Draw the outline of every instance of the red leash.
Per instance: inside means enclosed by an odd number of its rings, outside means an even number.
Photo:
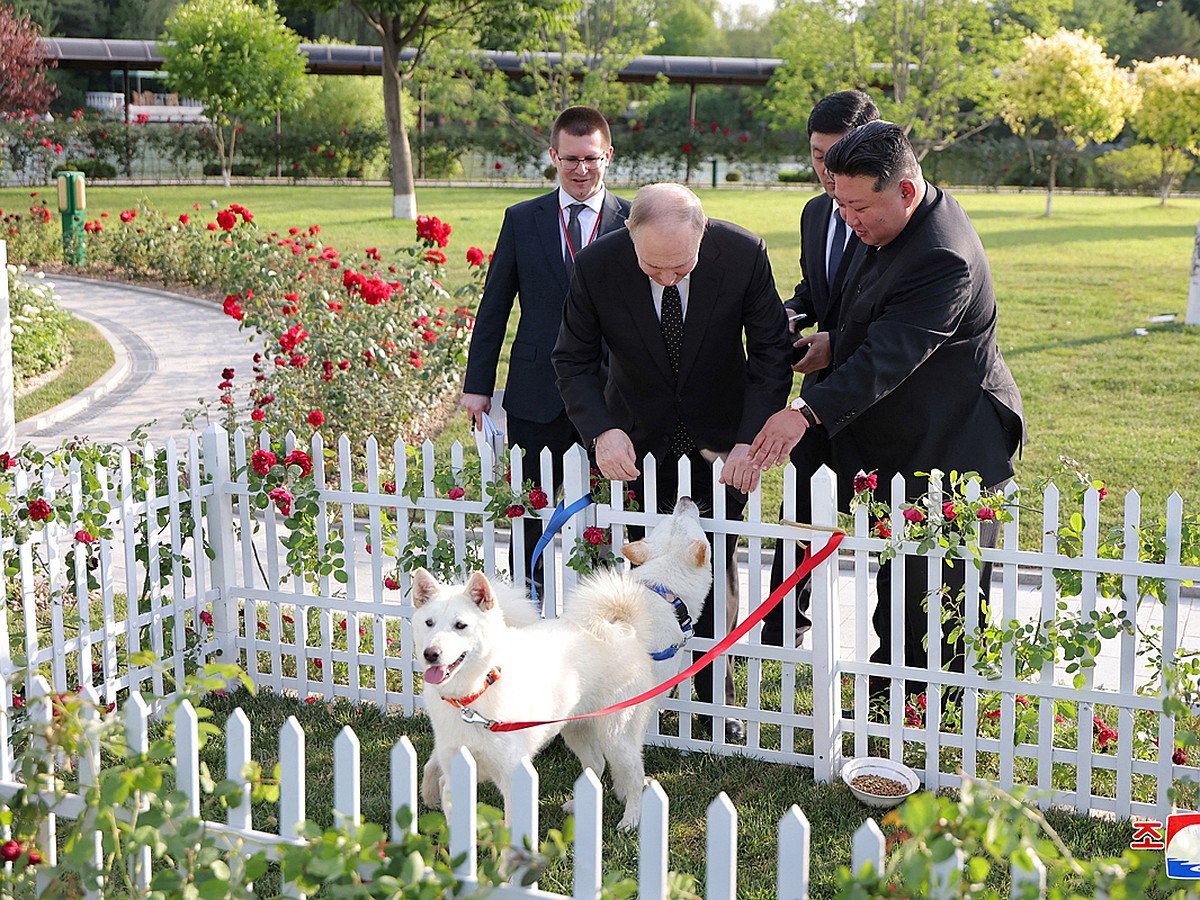
[[[794,572],[761,604],[741,623],[716,645],[688,667],[672,678],[639,695],[597,711],[553,720],[517,722],[491,721],[467,707],[462,710],[464,720],[472,723],[483,724],[492,732],[510,732],[550,724],[588,719],[603,716],[640,703],[666,692],[693,675],[727,650],[765,617],[800,580],[833,554],[844,537],[844,532],[835,531],[829,540],[814,556],[810,555],[810,548],[805,548],[804,559]]]

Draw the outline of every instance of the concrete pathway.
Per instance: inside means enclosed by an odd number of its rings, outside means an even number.
[[[113,347],[116,359],[112,368],[93,387],[45,413],[17,424],[17,443],[32,441],[42,449],[55,446],[64,438],[78,436],[105,442],[126,442],[135,427],[155,420],[148,432],[156,443],[187,434],[183,418],[185,410],[198,408],[202,398],[215,402],[223,366],[250,366],[246,336],[238,332],[237,323],[212,302],[130,285],[92,281],[63,276],[46,278],[53,283],[62,307],[97,327]]]

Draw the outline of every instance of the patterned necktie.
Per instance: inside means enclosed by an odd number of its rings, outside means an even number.
[[[827,284],[832,295],[833,288],[844,252],[846,240],[846,224],[840,213],[835,213],[836,224],[834,230],[832,244],[829,255]]]
[[[662,296],[660,325],[672,370],[678,380],[683,334],[683,316],[681,295],[677,285],[665,286]],[[695,445],[681,419],[671,436],[669,451],[672,457],[676,459],[689,453],[694,449]]]
[[[580,213],[587,208],[586,204],[580,203],[573,203],[568,207],[570,214],[566,232],[568,245],[564,258],[568,278],[569,280],[573,272],[574,254],[582,248],[582,237],[580,221]]]

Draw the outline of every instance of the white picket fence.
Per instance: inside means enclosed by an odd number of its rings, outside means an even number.
[[[339,477],[327,482],[325,450],[318,433],[310,448],[320,503],[317,533],[322,547],[341,537],[346,549],[312,588],[290,574],[281,515],[273,508],[252,509],[247,464],[254,449],[246,435],[214,427],[157,457],[150,446],[123,455],[117,471],[98,473],[113,536],[83,549],[73,538],[76,525],[35,527],[21,544],[13,533],[0,535],[0,549],[20,562],[8,607],[0,604],[0,738],[8,745],[8,716],[20,676],[31,670],[46,675],[54,692],[93,688],[106,704],[136,693],[164,698],[196,663],[213,659],[241,664],[259,686],[300,697],[345,698],[414,714],[421,706],[404,573],[396,591],[383,585],[398,552],[415,535],[448,539],[459,562],[475,547],[489,573],[509,565],[504,530],[479,518],[493,484],[485,477],[481,495],[452,500],[437,493],[435,449],[426,443],[410,463],[407,448],[352,447],[344,437],[331,457]],[[1034,678],[1017,679],[1014,659],[1006,655],[997,681],[975,673],[968,658],[966,675],[870,663],[874,557],[882,547],[862,509],[838,552],[838,565],[822,565],[812,578],[812,629],[803,648],[763,646],[756,629],[734,647],[745,677],[736,705],[699,703],[686,689],[663,705],[677,714],[678,733],[651,728],[650,743],[749,756],[811,768],[821,782],[836,778],[846,755],[886,755],[913,766],[928,789],[959,786],[963,776],[986,777],[1005,789],[1036,787],[1038,802],[1124,817],[1162,818],[1181,802],[1172,789],[1199,777],[1196,767],[1172,762],[1176,722],[1160,708],[1169,668],[1188,647],[1184,629],[1194,601],[1182,588],[1200,577],[1200,566],[1182,564],[1183,504],[1176,494],[1166,504],[1166,563],[1144,563],[1135,558],[1142,513],[1136,493],[1124,498],[1124,559],[1100,558],[1100,500],[1094,491],[1085,498],[1082,554],[1070,559],[1057,550],[1061,498],[1053,485],[1044,494],[1040,548],[1019,547],[1020,511],[983,558],[996,564],[991,604],[999,620],[1063,621],[1065,615],[1088,616],[1110,604],[1098,587],[1104,572],[1120,577],[1127,596],[1115,602],[1144,627],[1161,628],[1161,659],[1151,668],[1137,658],[1137,638],[1125,633],[1101,643],[1098,667],[1086,669],[1082,687],[1071,685],[1064,660],[1047,660]],[[709,531],[743,536],[745,549],[736,562],[745,604],[766,597],[773,539],[810,537],[763,514],[761,494],[752,494],[744,521],[726,520],[719,489]],[[615,547],[630,525],[653,525],[657,514],[625,510],[619,499],[593,506],[567,523],[546,556],[545,615],[557,614],[578,577],[565,563],[576,538],[591,524],[612,529]],[[15,497],[37,479],[45,496],[83,504],[85,476],[76,466],[67,477],[18,473]],[[701,714],[745,719],[748,740],[741,746],[695,736],[692,718]],[[894,678],[889,722],[868,721],[866,691],[870,674]],[[824,471],[812,481],[813,525],[836,523],[833,476]],[[929,683],[929,707],[918,724],[905,723],[904,678]],[[588,489],[587,461],[577,450],[566,457],[566,499],[573,500]],[[945,687],[963,688],[962,727],[946,726],[937,710]],[[926,563],[906,544],[894,563],[893,621],[901,620],[901,568]],[[1137,606],[1137,583],[1144,578],[1162,579],[1165,602]],[[1119,736],[1103,748],[1096,740],[1090,719],[1099,707]],[[1079,596],[1059,597],[1054,570],[1080,572]],[[714,553],[716,604],[725,603],[725,559]],[[785,472],[783,519],[793,518],[794,472]],[[855,718],[842,719],[842,685],[853,684]],[[893,531],[900,533],[901,486],[893,485]],[[467,454],[455,444],[448,463],[462,470]],[[520,456],[510,457],[512,484],[522,483]],[[785,633],[792,631],[794,603],[785,597]],[[520,582],[523,532],[513,529]],[[1073,712],[1064,726],[1056,720],[1055,701]],[[656,469],[647,459],[647,492],[654,492]],[[693,649],[707,649],[724,634],[713,639],[694,639]],[[935,597],[928,619],[935,628],[941,613]],[[682,460],[679,483],[691,484],[687,460]],[[395,536],[381,539],[394,509]],[[160,664],[148,665],[137,653],[151,650]],[[729,658],[715,661],[717,684]],[[967,565],[968,592],[979,576]]]
[[[243,802],[228,807],[225,822],[206,821],[206,831],[218,846],[243,856],[264,850],[271,854],[284,844],[303,845],[297,831],[307,817],[305,734],[295,717],[289,717],[279,732],[279,803],[275,832],[255,828],[250,801],[250,785],[241,775],[252,761],[250,720],[237,708],[225,723],[226,778],[242,783]],[[599,897],[604,875],[602,848],[603,789],[598,778],[587,768],[574,784],[573,899]],[[465,747],[455,757],[449,776],[455,801],[448,817],[450,858],[463,858],[455,873],[461,883],[478,885],[477,766]],[[637,879],[640,898],[666,898],[668,886],[669,799],[659,784],[651,780],[642,795]],[[694,875],[703,879],[707,900],[734,900],[738,895],[737,873],[738,813],[723,791],[707,808],[706,870]],[[777,823],[777,897],[781,900],[808,900],[810,878],[810,822],[794,804]],[[335,738],[332,759],[334,778],[332,821],[354,829],[363,824],[359,737],[347,726]],[[198,818],[201,807],[199,718],[186,699],[174,711],[175,788],[186,796],[185,814]],[[517,768],[513,789],[513,808],[508,811],[513,846],[539,846],[539,777],[528,757]],[[390,754],[390,841],[400,841],[404,835],[395,815],[402,809],[418,809],[418,757],[408,737],[401,737]],[[102,749],[92,741],[68,767],[79,774],[79,791],[58,798],[58,818],[77,818],[84,815],[86,791],[98,784]],[[875,820],[869,818],[853,836],[851,867],[857,873],[869,864],[876,872],[884,872],[886,840]],[[146,753],[150,743],[151,707],[136,693],[123,706],[126,742],[132,753]],[[1045,897],[1046,877],[1042,861],[1031,855],[1029,867],[1012,863],[1012,897]],[[956,855],[934,866],[928,900],[956,898],[964,859]],[[37,840],[46,857],[38,875],[38,894],[48,888],[57,859],[57,823],[50,817]],[[41,727],[49,726],[52,715],[50,686],[38,675],[31,681],[28,713]],[[560,894],[509,883],[495,887],[493,897],[567,898]],[[11,796],[18,786],[13,780],[12,758],[0,746],[0,798]],[[131,861],[134,884],[148,889],[153,867],[147,851]],[[284,896],[303,897],[294,884],[284,886]],[[97,834],[95,867],[104,871]],[[413,816],[406,828],[415,835],[418,821]],[[99,703],[95,690],[86,688],[89,700]],[[104,894],[90,891],[84,896],[98,900]],[[1030,885],[1041,890],[1035,895],[1024,893]],[[92,705],[89,719],[98,714]]]

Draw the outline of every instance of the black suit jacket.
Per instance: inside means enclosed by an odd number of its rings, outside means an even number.
[[[764,242],[755,235],[731,223],[709,219],[691,277],[678,382],[672,371],[652,298],[649,278],[640,270],[628,230],[603,237],[579,253],[553,359],[566,409],[579,433],[589,443],[606,430],[617,427],[629,434],[638,457],[650,452],[662,459],[677,422],[682,420],[698,447],[724,453],[740,442],[750,443],[768,417],[786,404],[791,377],[785,315],[776,290]],[[602,342],[608,347],[608,379],[602,373]]]
[[[828,279],[826,252],[831,214],[835,201],[823,191],[806,203],[801,215],[801,253],[800,258],[801,280],[795,287],[793,297],[784,303],[788,311],[804,313],[809,317],[809,326],[813,321],[820,322],[820,330],[833,332],[836,327],[836,297],[831,296],[843,281],[852,258],[854,249],[859,243],[857,236],[851,232],[832,289]]]
[[[962,207],[943,190],[927,184],[924,198],[900,235],[884,247],[860,249],[843,283],[832,371],[804,394],[831,434],[839,475],[850,478],[858,469],[879,472],[881,490],[896,472],[909,480],[910,497],[926,488],[913,474],[918,471],[978,471],[986,487],[997,485],[1013,476],[1012,459],[1024,438],[1023,407],[1019,390],[998,348],[996,336],[997,308],[988,261],[978,236]]]
[[[563,402],[557,390],[550,355],[558,334],[568,283],[563,253],[557,188],[548,194],[508,207],[488,272],[471,340],[463,392],[490,395],[495,389],[497,367],[515,297],[519,296],[520,312],[516,335],[510,348],[508,373],[503,405],[511,415],[536,422],[550,422],[562,414]],[[606,190],[596,237],[624,227],[630,203]]]

